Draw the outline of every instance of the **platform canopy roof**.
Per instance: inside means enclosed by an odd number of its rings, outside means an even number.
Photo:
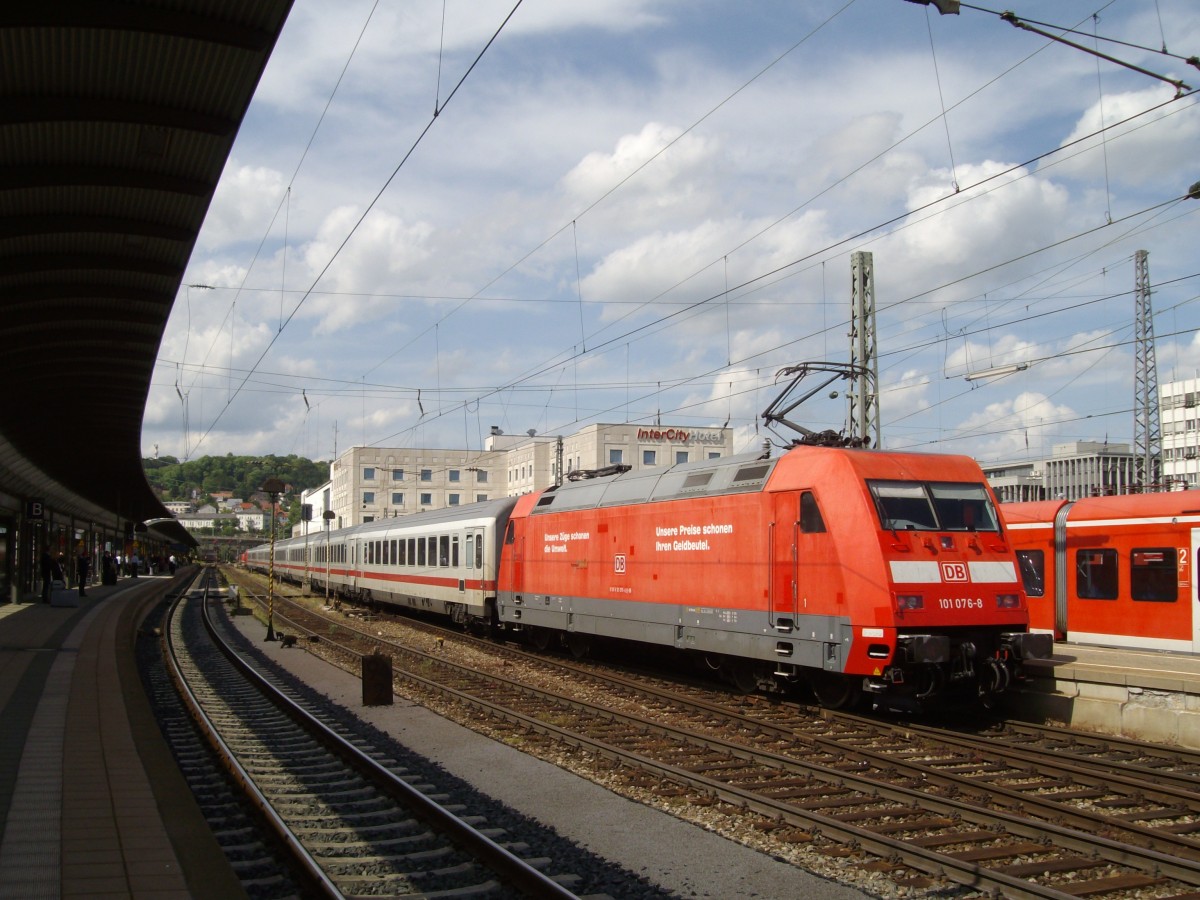
[[[53,507],[93,521],[143,522],[170,516],[149,486],[141,466],[141,427],[156,355],[190,255],[243,117],[293,0],[40,0],[8,0],[0,5],[0,359],[0,491],[16,499],[40,498]]]

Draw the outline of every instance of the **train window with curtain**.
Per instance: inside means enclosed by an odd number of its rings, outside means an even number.
[[[800,527],[802,533],[823,533],[827,530],[814,495],[808,491],[801,493],[800,506]]]
[[[1118,595],[1118,562],[1116,549],[1085,549],[1076,551],[1076,593],[1080,599],[1116,599]]]
[[[1178,601],[1178,588],[1176,548],[1134,548],[1130,557],[1131,568],[1130,573],[1131,596],[1134,601],[1173,602]]]
[[[1045,570],[1044,551],[1038,550],[1017,550],[1018,565],[1026,594],[1031,597],[1043,597],[1045,593]]]

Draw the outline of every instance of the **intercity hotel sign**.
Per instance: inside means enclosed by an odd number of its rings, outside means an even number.
[[[637,441],[653,442],[720,445],[724,443],[724,438],[721,431],[701,431],[673,428],[664,429],[646,428],[639,428],[637,434]]]

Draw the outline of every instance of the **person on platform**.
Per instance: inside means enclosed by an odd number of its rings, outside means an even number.
[[[48,551],[43,551],[40,558],[39,565],[40,573],[42,584],[42,602],[49,603],[51,599],[51,593],[54,565],[53,559]]]
[[[82,598],[87,596],[86,589],[90,567],[90,558],[85,548],[81,549],[76,562],[77,567],[78,595]]]
[[[112,553],[106,550],[103,555],[102,560],[102,585],[109,585],[116,584],[116,564]]]
[[[136,578],[139,576],[141,561],[137,552],[136,551],[130,555],[129,560],[130,573],[131,577]]]

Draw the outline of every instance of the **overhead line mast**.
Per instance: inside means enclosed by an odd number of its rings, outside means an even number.
[[[1144,491],[1160,490],[1161,485],[1161,434],[1151,296],[1148,268],[1148,251],[1140,250],[1135,253],[1135,368],[1134,429],[1135,483]]]

